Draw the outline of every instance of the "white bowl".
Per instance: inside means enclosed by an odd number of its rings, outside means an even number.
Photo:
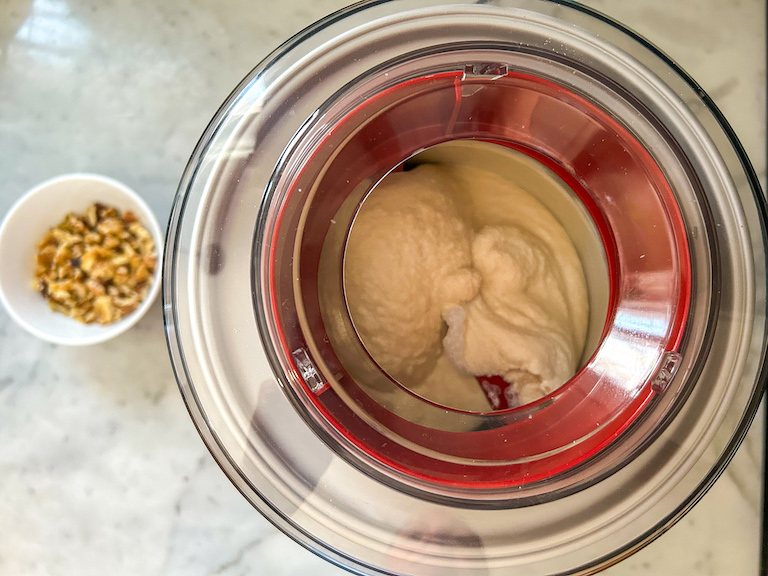
[[[13,205],[0,226],[0,299],[13,319],[22,327],[39,338],[58,344],[73,345],[87,345],[105,341],[126,331],[144,315],[160,291],[163,238],[156,218],[146,203],[132,190],[116,180],[95,174],[76,173],[57,177],[42,183],[28,192]],[[50,228],[57,225],[68,212],[82,213],[95,202],[115,207],[121,211],[132,210],[151,234],[155,242],[158,260],[153,282],[146,297],[135,311],[124,318],[108,325],[85,324],[49,309],[47,300],[30,286],[34,276],[34,260],[38,243]]]

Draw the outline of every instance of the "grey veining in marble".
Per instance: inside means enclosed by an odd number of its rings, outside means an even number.
[[[0,576],[53,575],[131,575],[339,575],[344,573],[298,546],[262,519],[227,481],[202,444],[180,398],[166,353],[159,302],[133,330],[109,343],[77,350],[42,343],[15,326],[3,310],[0,316]],[[164,223],[167,217],[179,177],[199,135],[230,90],[269,51],[304,26],[345,4],[343,0],[286,0],[282,1],[172,0],[2,0],[0,8],[0,215],[30,186],[57,174],[76,171],[98,172],[120,179],[141,193]],[[704,86],[729,118],[765,181],[765,0],[643,0],[593,0],[587,3],[625,22],[661,46]],[[761,418],[721,479],[690,514],[652,545],[607,571],[607,575],[748,576],[757,575],[762,446]]]

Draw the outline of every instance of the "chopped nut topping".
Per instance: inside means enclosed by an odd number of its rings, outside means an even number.
[[[131,211],[122,214],[114,208],[97,203],[89,207],[83,215],[69,213],[58,226],[48,231],[38,245],[35,263],[35,278],[31,285],[46,298],[51,309],[85,323],[108,324],[124,317],[134,311],[147,295],[157,266],[157,256],[154,242],[151,235]]]

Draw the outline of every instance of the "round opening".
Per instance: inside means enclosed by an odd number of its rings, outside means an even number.
[[[579,195],[541,161],[510,147],[477,140],[454,140],[428,148],[400,164],[361,198],[353,193],[344,201],[325,237],[318,270],[320,308],[332,347],[353,378],[379,403],[414,423],[429,424],[428,416],[418,408],[427,402],[449,410],[485,412],[515,408],[545,396],[566,382],[590,360],[607,328],[607,315],[612,287],[608,270],[616,267],[610,231],[599,213],[592,216]],[[396,386],[417,397],[420,403],[401,404]],[[369,379],[372,361],[387,378]],[[474,356],[474,374],[463,356],[465,348]],[[343,344],[356,336],[365,351]],[[445,259],[453,260],[455,270],[445,272]],[[546,381],[543,376],[557,367],[560,371]],[[574,183],[588,203],[586,192]],[[344,272],[339,283],[340,261]]]
[[[690,298],[690,277],[687,241],[679,208],[664,175],[644,146],[605,110],[560,85],[529,74],[510,72],[473,76],[463,72],[431,74],[405,80],[348,109],[304,154],[279,216],[271,252],[271,297],[278,323],[275,332],[278,343],[302,377],[295,390],[317,411],[310,424],[333,432],[343,444],[388,476],[404,474],[421,481],[475,489],[498,488],[545,480],[581,464],[613,442],[637,418],[654,395],[654,380],[662,368],[674,365]],[[589,282],[591,330],[587,356],[579,371],[563,385],[532,402],[499,410],[457,410],[446,401],[436,402],[395,383],[366,352],[350,320],[344,296],[344,244],[356,211],[375,185],[398,166],[411,159],[449,161],[474,156],[488,170],[505,172],[516,162],[549,181],[549,191],[536,194],[568,232]]]

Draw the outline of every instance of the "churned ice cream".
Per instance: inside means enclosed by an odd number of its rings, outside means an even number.
[[[474,299],[480,287],[480,274],[473,268],[471,226],[461,215],[453,197],[458,193],[447,172],[431,167],[424,167],[413,171],[393,174],[384,180],[366,200],[353,225],[345,254],[345,288],[351,316],[360,337],[375,360],[392,376],[402,382],[420,383],[433,369],[442,351],[443,317],[451,308]]]
[[[490,410],[490,405],[475,376],[500,376],[511,385],[521,403],[528,403],[556,389],[576,372],[586,338],[588,305],[586,285],[579,257],[566,232],[552,214],[530,194],[492,172],[466,164],[446,165],[427,164],[389,175],[370,194],[361,207],[350,232],[345,255],[344,284],[350,315],[364,346],[382,369],[404,386],[434,401],[465,410]]]

